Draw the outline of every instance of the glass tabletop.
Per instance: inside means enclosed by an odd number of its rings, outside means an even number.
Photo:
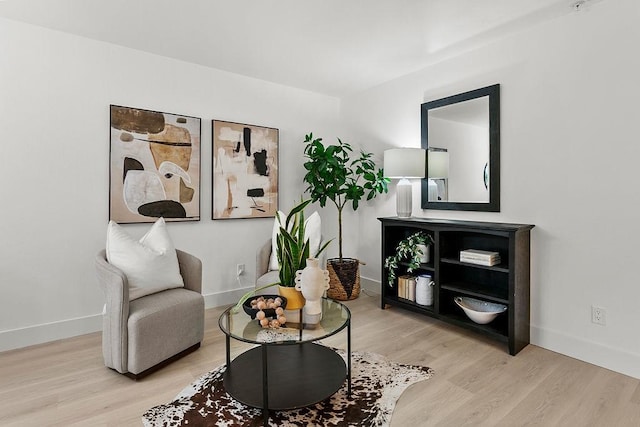
[[[234,313],[231,307],[224,311],[219,319],[219,328],[227,335],[235,339],[255,344],[296,344],[319,340],[334,335],[346,327],[350,320],[350,311],[346,306],[339,302],[323,297],[322,304],[322,320],[316,325],[308,326],[301,324],[292,324],[288,323],[278,328],[262,328],[259,324],[257,319],[253,319],[241,309]]]

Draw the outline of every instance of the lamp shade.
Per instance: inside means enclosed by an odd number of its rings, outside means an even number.
[[[384,173],[387,178],[425,178],[425,173],[426,153],[424,149],[418,148],[395,148],[384,151]]]
[[[439,178],[448,178],[449,166],[449,152],[442,150],[428,150],[428,178],[434,179]]]

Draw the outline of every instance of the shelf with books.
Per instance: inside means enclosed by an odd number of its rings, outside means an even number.
[[[501,257],[498,251],[488,251],[472,249],[467,249],[460,251],[459,256],[459,260],[462,262],[478,265],[487,266],[493,266],[497,265],[501,263]]]
[[[397,293],[398,297],[410,301],[415,301],[416,280],[415,276],[409,275],[403,275],[398,277],[396,283],[397,289]]]
[[[429,263],[421,265],[408,274],[415,276],[422,274],[430,274],[435,284],[433,288],[433,305],[425,307],[399,296],[397,286],[389,286],[387,268],[382,268],[381,308],[391,305],[427,315],[477,332],[481,334],[507,343],[509,353],[514,355],[529,343],[529,320],[530,232],[534,225],[520,224],[490,223],[420,218],[397,218],[380,218],[382,225],[382,259],[392,255],[399,241],[411,234],[421,230],[429,234],[434,240]],[[469,319],[453,300],[458,296],[465,296],[485,301],[506,305],[508,309],[489,324],[478,324]],[[408,264],[399,263],[398,276],[407,274]],[[467,258],[473,262],[460,261],[461,253]],[[481,265],[477,263],[494,263],[500,261],[495,265]]]
[[[445,263],[460,265],[469,267],[473,268],[477,268],[490,270],[497,271],[505,273],[509,273],[509,268],[506,262],[501,263],[493,266],[487,266],[478,264],[474,264],[460,261],[461,260],[450,258],[442,258],[440,262]]]

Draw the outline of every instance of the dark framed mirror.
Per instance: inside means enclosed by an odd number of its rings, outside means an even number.
[[[480,211],[500,212],[500,86],[497,84],[421,104],[421,122],[422,146],[427,152],[427,177],[421,181],[421,209]]]

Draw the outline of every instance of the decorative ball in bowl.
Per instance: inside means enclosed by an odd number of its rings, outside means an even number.
[[[246,300],[243,304],[244,311],[253,319],[255,319],[258,312],[262,310],[267,318],[274,317],[276,316],[276,312],[277,307],[286,308],[287,300],[285,297],[278,295],[257,295],[254,297]]]
[[[459,296],[454,298],[455,303],[464,310],[465,314],[474,322],[480,324],[487,324],[494,320],[499,315],[507,310],[507,306],[501,304],[489,302],[467,297],[461,297]]]

